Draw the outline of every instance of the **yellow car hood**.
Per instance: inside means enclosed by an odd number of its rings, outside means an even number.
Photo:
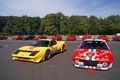
[[[18,49],[20,49],[20,50],[33,51],[38,51],[42,49],[46,49],[46,47],[42,47],[34,46],[24,46]]]
[[[24,46],[20,48],[13,53],[14,56],[25,57],[31,57],[32,58],[39,53],[40,54],[42,55],[40,56],[45,55],[43,53],[45,52],[47,48],[46,47],[42,47],[32,46]]]

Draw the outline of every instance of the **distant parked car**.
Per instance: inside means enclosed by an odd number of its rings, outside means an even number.
[[[4,35],[0,35],[0,40],[7,39],[8,37]]]
[[[90,35],[83,35],[82,40],[91,39],[92,39],[92,36]]]
[[[99,34],[98,39],[100,39],[104,40],[109,41],[109,40],[108,36],[104,35],[100,35]]]
[[[120,36],[116,35],[112,37],[112,40],[115,41],[120,41]]]
[[[44,35],[38,35],[40,36],[36,36],[34,39],[35,41],[38,40],[42,39],[46,39],[48,38]]]
[[[20,35],[16,35],[12,37],[12,40],[21,40],[25,37]]]
[[[75,41],[76,40],[76,36],[74,35],[69,35],[66,37],[66,41]]]
[[[56,40],[62,40],[62,36],[58,35],[55,35],[51,37],[51,39]]]
[[[35,38],[35,35],[28,35],[24,37],[23,40],[31,40]]]

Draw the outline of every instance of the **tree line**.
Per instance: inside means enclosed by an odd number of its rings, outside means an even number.
[[[22,35],[33,34],[37,35],[40,34],[53,35],[58,34],[63,35],[72,34],[81,35],[79,34],[86,35],[84,34],[99,35],[97,34],[101,35],[103,34],[110,35],[115,35],[116,33],[120,33],[120,15],[113,15],[109,16],[106,18],[99,18],[95,16],[91,15],[90,17],[77,15],[67,16],[66,16],[60,12],[56,13],[47,14],[45,17],[42,18],[38,17],[30,17],[26,15],[21,16],[0,16],[0,34],[13,35]]]

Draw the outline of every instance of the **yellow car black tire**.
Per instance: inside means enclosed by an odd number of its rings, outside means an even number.
[[[47,60],[51,58],[50,50],[46,50],[45,56],[45,60]]]

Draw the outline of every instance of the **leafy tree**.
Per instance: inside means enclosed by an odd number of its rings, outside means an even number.
[[[60,34],[64,34],[65,35],[69,33],[68,29],[69,30],[68,24],[69,26],[68,21],[68,16],[64,16],[64,14],[62,17],[62,21],[60,23]]]
[[[106,18],[97,18],[97,17],[92,15],[88,18],[87,16],[74,15],[70,16],[66,16],[60,12],[56,13],[55,15],[55,13],[47,14],[44,18],[36,17],[30,17],[26,15],[21,16],[23,17],[13,16],[0,16],[0,33],[7,33],[9,35],[18,35],[35,34],[45,34],[49,35],[60,34],[68,35],[66,34],[113,34],[120,33],[120,15],[113,15],[109,16]]]
[[[3,16],[0,16],[0,33],[3,34],[3,29],[6,25],[7,21],[7,18]]]
[[[89,19],[89,26],[90,26],[88,30],[90,34],[98,34],[99,31],[101,27],[100,28],[100,23],[99,19],[95,16],[90,16]]]

